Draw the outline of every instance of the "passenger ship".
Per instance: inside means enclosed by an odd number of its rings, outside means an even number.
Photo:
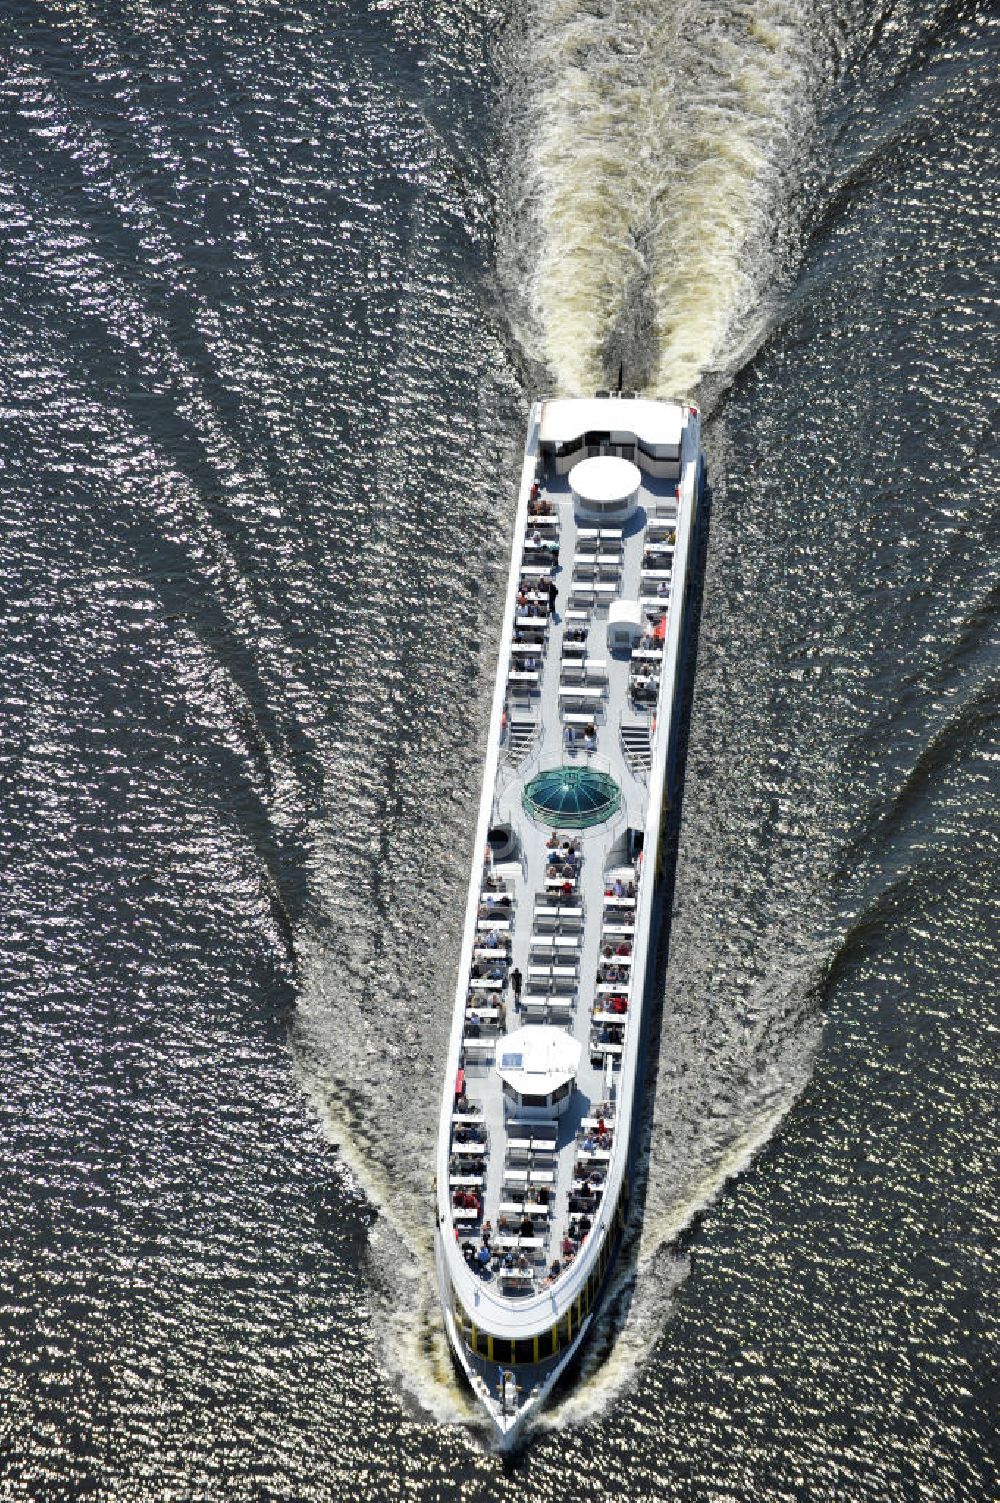
[[[436,1252],[444,1315],[451,1345],[503,1448],[512,1446],[580,1348],[608,1279],[624,1226],[642,1073],[644,1002],[655,969],[660,842],[676,757],[687,587],[703,468],[697,408],[602,391],[594,398],[536,402],[529,419],[440,1121],[436,1185]]]

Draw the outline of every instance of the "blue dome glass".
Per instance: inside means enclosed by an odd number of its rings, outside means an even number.
[[[559,829],[583,829],[603,823],[613,816],[621,806],[621,790],[610,775],[588,766],[562,765],[540,773],[526,785],[522,797],[524,811],[537,822]]]

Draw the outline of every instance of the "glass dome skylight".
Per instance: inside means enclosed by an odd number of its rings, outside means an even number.
[[[561,765],[541,772],[525,786],[522,797],[524,811],[538,823],[562,830],[589,828],[605,822],[617,812],[621,805],[621,790],[610,775],[590,766]]]

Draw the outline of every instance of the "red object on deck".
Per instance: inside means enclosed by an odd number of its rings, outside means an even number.
[[[464,1088],[464,1069],[459,1069],[456,1079],[455,1094],[456,1096],[460,1096],[463,1092]]]
[[[666,635],[666,627],[667,625],[666,616],[663,616],[656,624],[653,628],[652,633],[653,637],[658,640],[664,640]]]

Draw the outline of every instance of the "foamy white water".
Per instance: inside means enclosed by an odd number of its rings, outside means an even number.
[[[617,0],[582,9],[574,0],[538,0],[529,18],[525,52],[529,106],[521,133],[521,219],[530,221],[537,252],[529,268],[529,319],[561,393],[579,395],[613,379],[623,359],[626,382],[662,396],[689,395],[705,371],[732,363],[757,338],[768,314],[763,300],[781,259],[781,231],[790,214],[788,176],[810,118],[816,75],[805,9],[793,0],[770,0],[726,9],[658,0]]]

